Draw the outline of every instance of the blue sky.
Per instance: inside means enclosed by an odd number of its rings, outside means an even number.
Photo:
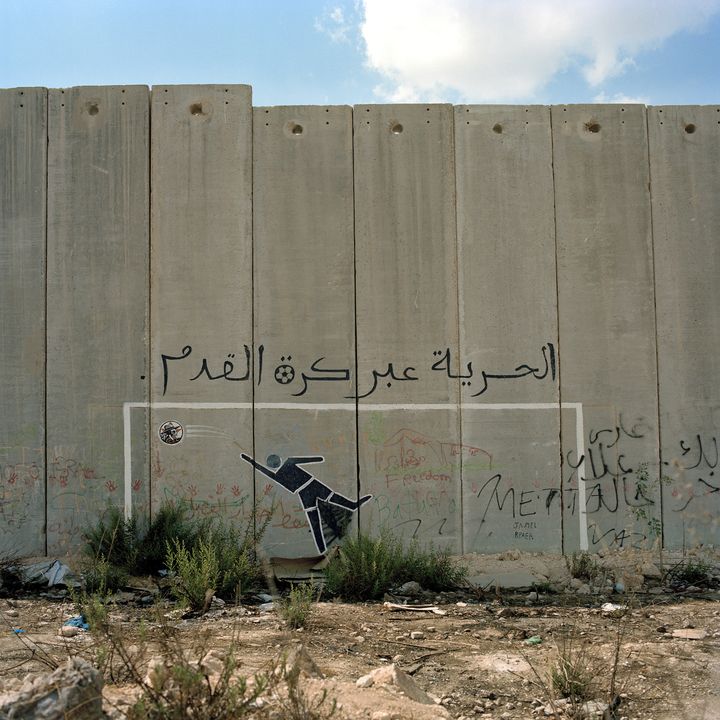
[[[312,104],[424,101],[506,103],[645,102],[649,104],[715,104],[720,102],[720,0],[353,0],[324,2],[320,0],[203,0],[0,0],[0,87],[35,86],[62,87],[91,84],[251,83],[255,105]]]

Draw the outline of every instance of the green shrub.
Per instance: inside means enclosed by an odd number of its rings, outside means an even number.
[[[174,576],[174,591],[178,598],[186,604],[195,612],[205,612],[208,608],[217,588],[220,575],[219,563],[215,546],[207,540],[201,538],[193,548],[188,550],[182,541],[175,539],[167,548],[167,557],[168,567]]]
[[[406,549],[402,542],[389,533],[385,532],[375,539],[361,533],[357,538],[347,537],[336,555],[332,557],[325,570],[326,588],[330,594],[341,596],[348,600],[369,600],[378,599],[392,587],[413,580],[426,589],[438,591],[459,587],[466,579],[468,569],[456,562],[446,550],[439,550],[432,547],[426,550],[414,542]]]
[[[340,596],[348,600],[371,600],[379,598],[392,586],[398,564],[399,545],[388,533],[374,539],[367,535],[361,534],[356,538],[348,535],[336,554],[332,558],[325,569],[326,589],[332,595]]]
[[[431,546],[426,550],[421,549],[417,543],[412,543],[400,557],[400,562],[394,583],[398,584],[414,580],[427,590],[440,591],[459,587],[465,583],[467,578],[467,568],[459,564],[451,555],[448,549],[437,549]]]
[[[183,504],[168,503],[161,506],[155,515],[151,520],[146,533],[138,544],[138,556],[135,570],[139,573],[155,573],[166,567],[167,547],[177,541],[181,541],[188,548],[194,547],[199,539],[207,529],[208,521],[193,520],[188,518],[188,507]]]
[[[208,543],[214,547],[218,561],[219,577],[216,594],[223,599],[229,601],[237,601],[248,588],[257,586],[263,578],[263,572],[252,542],[252,537],[239,540],[238,536],[233,527],[218,523],[207,531],[205,538]]]
[[[316,594],[316,590],[311,582],[296,584],[291,588],[287,597],[281,600],[278,604],[279,614],[289,627],[295,629],[306,626]]]
[[[85,585],[86,592],[91,594],[98,593],[102,595],[115,592],[128,583],[129,579],[128,573],[124,567],[112,564],[102,557],[94,559],[84,573]]]
[[[705,586],[709,585],[709,576],[712,566],[700,560],[696,561],[691,560],[687,560],[672,568],[667,575],[667,579],[671,585],[676,586],[684,585]]]
[[[103,559],[111,565],[130,570],[134,568],[138,555],[138,544],[136,536],[136,526],[134,520],[125,520],[123,513],[118,507],[109,506],[94,527],[89,528],[83,535],[86,544],[85,551],[93,560]]]
[[[189,508],[183,504],[166,504],[161,507],[152,520],[144,536],[137,538],[135,521],[125,521],[118,508],[109,508],[97,524],[85,533],[86,551],[92,558],[92,564],[85,576],[89,592],[100,590],[110,592],[127,583],[128,574],[156,573],[166,566],[176,574],[175,585],[176,593],[196,611],[204,606],[204,595],[210,590],[226,601],[238,601],[244,591],[262,584],[263,570],[256,548],[270,521],[269,514],[258,528],[256,522],[257,515],[255,509],[242,530],[217,519],[196,519],[189,517]],[[207,575],[210,568],[216,566],[216,574]],[[197,585],[207,582],[202,594]],[[194,577],[192,568],[204,570]]]

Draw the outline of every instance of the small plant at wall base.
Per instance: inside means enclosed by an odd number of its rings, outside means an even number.
[[[662,523],[660,519],[650,513],[648,508],[656,503],[651,498],[653,486],[657,485],[658,489],[661,489],[662,485],[671,483],[671,478],[666,476],[662,476],[655,481],[650,480],[648,463],[640,463],[635,474],[635,500],[642,499],[646,501],[646,505],[631,505],[630,510],[637,521],[645,521],[648,531],[648,537],[657,540],[662,537]]]
[[[102,559],[110,565],[129,570],[134,568],[138,555],[138,543],[135,520],[125,520],[123,514],[119,508],[110,505],[105,511],[96,524],[82,534],[86,543],[85,553],[94,560]]]
[[[348,536],[325,568],[326,590],[332,595],[340,596],[347,600],[372,600],[381,598],[390,588],[414,580],[426,589],[437,591],[453,589],[462,586],[466,580],[468,569],[456,561],[447,550],[441,550],[431,547],[427,551],[414,542],[407,548],[389,532],[383,532],[376,539],[362,533],[356,538]]]
[[[157,572],[167,566],[176,572],[175,587],[180,597],[198,613],[205,604],[196,598],[199,591],[195,586],[198,582],[208,582],[202,596],[210,589],[225,601],[237,601],[249,588],[264,586],[264,575],[257,547],[271,519],[271,514],[265,513],[262,523],[257,524],[258,513],[254,509],[243,528],[238,528],[219,519],[191,519],[186,505],[167,504],[162,506],[150,523],[146,533],[140,537],[134,521],[125,521],[119,509],[111,507],[96,524],[85,533],[87,554],[93,559],[86,573],[86,588],[90,593],[98,590],[112,592],[127,583],[129,575]],[[209,564],[217,565],[217,575],[208,572]],[[183,579],[180,568],[187,574]]]
[[[565,561],[568,572],[573,577],[586,583],[590,583],[598,577],[601,572],[601,567],[592,555],[585,551],[579,553],[574,552],[569,556],[565,556]]]
[[[279,614],[290,628],[295,629],[306,627],[317,592],[312,583],[304,582],[293,586],[290,590],[287,597],[282,599],[278,605]]]
[[[679,588],[687,586],[708,587],[711,585],[711,575],[713,566],[701,560],[694,561],[689,559],[679,563],[669,570],[666,576],[666,582],[673,587]]]
[[[173,588],[175,593],[181,601],[188,605],[191,611],[197,613],[204,613],[209,607],[217,587],[220,574],[220,570],[215,546],[209,540],[202,539],[189,551],[181,541],[175,540],[172,545],[168,545],[167,552],[168,568],[173,576]]]

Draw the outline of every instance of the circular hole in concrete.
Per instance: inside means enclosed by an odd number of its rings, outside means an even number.
[[[99,112],[98,104],[96,103],[92,103],[92,102],[87,104],[87,111],[89,115],[94,116],[98,114]]]
[[[291,127],[291,133],[294,135],[301,135],[303,132],[303,128],[301,125],[297,124],[293,124]]]
[[[204,114],[203,113],[203,108],[202,103],[193,103],[192,105],[191,103],[189,110],[191,114],[195,116]]]
[[[391,128],[391,132],[396,135],[398,135],[402,133],[404,128],[403,128],[402,124],[398,123],[394,123]]]
[[[596,121],[590,121],[584,125],[587,131],[593,133],[597,133],[600,131],[601,127]]]
[[[696,127],[693,123],[689,123],[685,125],[685,132],[689,134],[691,134],[695,132],[696,131]]]
[[[497,123],[492,127],[493,132],[497,134],[501,134],[503,131],[502,125],[498,123]]]

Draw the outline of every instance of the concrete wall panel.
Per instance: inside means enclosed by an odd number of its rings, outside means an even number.
[[[462,375],[461,388],[465,551],[491,552],[515,546],[526,550],[560,551],[561,543],[559,388],[557,377],[557,312],[552,147],[549,107],[459,106],[455,108],[455,128],[460,306],[460,357],[455,371]]]
[[[558,261],[559,333],[562,402],[582,402],[584,421],[584,452],[578,456],[574,439],[576,431],[570,412],[563,412],[562,437],[564,460],[564,504],[571,509],[564,518],[565,547],[568,551],[587,544],[593,550],[608,544],[615,547],[648,543],[655,539],[653,519],[659,519],[656,359],[647,137],[645,107],[634,105],[553,106],[552,110]],[[576,514],[585,511],[587,522]],[[648,474],[647,480],[642,479],[645,466]]]
[[[45,419],[44,414],[45,334],[45,284],[47,133],[47,91],[43,88],[19,88],[0,91],[0,162],[4,175],[0,190],[0,381],[0,542],[0,555],[37,555],[45,552]]]
[[[82,530],[109,504],[124,505],[124,441],[123,402],[147,399],[149,144],[148,89],[143,86],[120,87],[82,87],[49,91],[48,171],[47,392],[48,551],[59,552],[80,543]],[[134,423],[132,483],[139,497],[147,487],[146,440],[148,431],[141,418]]]
[[[667,547],[687,547],[702,543],[718,545],[720,541],[720,476],[717,439],[720,434],[720,362],[717,351],[720,346],[720,317],[715,310],[720,304],[720,286],[717,281],[717,269],[720,265],[720,205],[717,200],[720,195],[720,106],[666,107],[648,108],[658,336],[658,363],[662,472],[670,481],[663,486],[664,537]]]
[[[359,455],[362,492],[375,495],[365,512],[361,512],[361,523],[376,532],[384,526],[403,536],[436,541],[458,551],[461,546],[460,429],[458,404],[460,381],[444,368],[443,354],[458,355],[457,272],[455,204],[455,179],[452,108],[447,105],[392,105],[354,107],[355,200],[359,425]],[[430,411],[416,406],[427,403],[444,406]],[[379,403],[394,407],[375,412]]]
[[[215,513],[237,520],[247,517],[253,505],[252,473],[240,459],[240,452],[252,453],[253,342],[252,333],[252,127],[251,88],[244,85],[154,86],[152,96],[152,246],[151,259],[152,463],[152,506],[155,511],[164,499],[185,500],[204,516]]]
[[[301,467],[334,491],[355,502],[357,495],[356,450],[356,416],[353,396],[355,360],[352,115],[350,107],[260,107],[254,109],[254,166],[253,175],[255,327],[256,346],[263,346],[262,378],[258,377],[255,417],[256,460],[267,467],[266,459],[273,454],[282,459],[308,457],[324,459]],[[307,522],[315,516],[314,501],[305,501],[311,512],[306,516],[300,496],[258,470],[256,491],[264,512],[276,507],[263,543],[269,555],[284,557],[312,556],[319,554]],[[327,539],[346,534],[355,514],[321,502],[317,507],[326,519]]]

